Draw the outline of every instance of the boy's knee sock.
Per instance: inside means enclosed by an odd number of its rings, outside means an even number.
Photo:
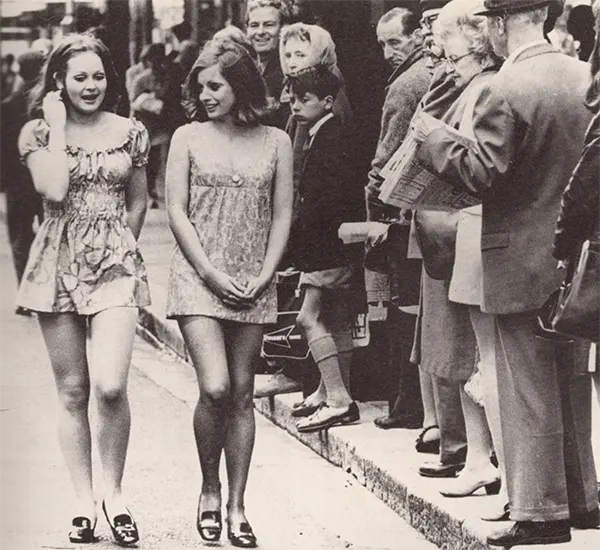
[[[347,391],[341,375],[338,357],[338,351],[334,339],[330,334],[310,340],[308,343],[314,360],[320,370],[321,376],[327,392],[327,400],[342,405],[349,403],[351,399]]]
[[[332,334],[338,353],[339,367],[344,384],[348,393],[351,394],[350,375],[350,371],[353,353],[353,347],[352,334],[350,330],[338,332]]]

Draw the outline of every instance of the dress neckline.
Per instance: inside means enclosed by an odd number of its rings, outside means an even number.
[[[136,121],[130,119],[132,123],[127,135],[119,145],[103,148],[97,148],[89,149],[76,145],[66,144],[65,148],[67,152],[74,154],[81,152],[88,155],[108,154],[125,149],[131,142],[135,134],[136,125],[135,125]]]

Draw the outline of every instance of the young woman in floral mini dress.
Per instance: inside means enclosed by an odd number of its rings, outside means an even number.
[[[91,386],[97,399],[97,439],[104,477],[104,498],[102,507],[116,542],[124,546],[135,543],[139,538],[137,528],[121,494],[121,484],[130,432],[130,413],[127,394],[127,380],[139,306],[150,304],[146,271],[136,243],[144,220],[146,205],[146,180],[144,168],[148,153],[148,135],[140,123],[109,112],[118,98],[117,78],[107,48],[98,40],[89,36],[71,35],[63,40],[49,55],[32,107],[32,120],[23,127],[19,140],[19,150],[32,175],[36,190],[43,197],[45,216],[33,245],[17,298],[18,305],[37,312],[53,370],[59,397],[59,439],[77,498],[70,540],[79,543],[93,542],[97,514],[92,483],[91,434],[88,412]],[[86,344],[88,330],[91,337],[88,351]]]

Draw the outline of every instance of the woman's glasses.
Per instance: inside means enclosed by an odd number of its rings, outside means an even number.
[[[446,61],[449,67],[456,70],[456,66],[458,62],[462,59],[467,57],[471,55],[475,52],[469,52],[461,56],[446,56]]]

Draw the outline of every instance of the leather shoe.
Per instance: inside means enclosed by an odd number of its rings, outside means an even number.
[[[294,404],[291,413],[291,417],[298,418],[307,417],[311,415],[316,412],[319,408],[321,404],[313,405],[308,405],[304,401]]]
[[[322,403],[317,411],[307,419],[303,419],[297,424],[297,428],[300,433],[309,433],[324,430],[337,425],[344,425],[353,423],[360,420],[360,413],[356,402],[351,402],[347,408],[343,408],[337,413],[333,413],[331,407],[325,403]]]
[[[570,516],[570,526],[579,529],[597,529],[600,525],[600,510],[598,507],[593,510],[587,512],[581,513],[572,513]]]
[[[255,387],[253,397],[258,398],[267,397],[281,394],[297,392],[302,390],[302,384],[299,382],[287,376],[281,371],[279,371],[270,376],[267,376],[265,381],[264,379],[264,375],[257,375],[255,378]]]
[[[482,516],[481,520],[492,522],[506,521],[510,521],[510,507],[508,503],[506,503],[503,508],[502,513],[497,513],[493,515],[487,516]]]
[[[490,466],[490,467],[480,471],[464,470],[458,475],[457,479],[453,480],[445,489],[439,491],[443,496],[450,497],[465,497],[471,495],[481,488],[485,488],[487,495],[495,495],[499,493],[501,483],[497,469]]]
[[[464,468],[465,463],[447,464],[443,464],[440,462],[429,466],[423,466],[419,468],[419,474],[424,477],[439,478],[451,478],[456,477],[459,472]]]
[[[438,454],[440,447],[440,438],[435,439],[428,441],[424,441],[426,434],[431,430],[439,430],[439,426],[435,425],[431,425],[423,429],[416,441],[415,447],[418,453]]]
[[[550,544],[569,542],[571,538],[568,520],[559,520],[557,521],[542,521],[538,522],[528,521],[517,521],[515,524],[507,533],[493,536],[487,538],[487,543],[492,546],[501,546],[509,548],[517,545]]]
[[[397,428],[414,429],[418,428],[422,426],[422,416],[418,416],[407,414],[402,415],[390,415],[377,418],[374,420],[374,424],[379,428],[384,430]]]

